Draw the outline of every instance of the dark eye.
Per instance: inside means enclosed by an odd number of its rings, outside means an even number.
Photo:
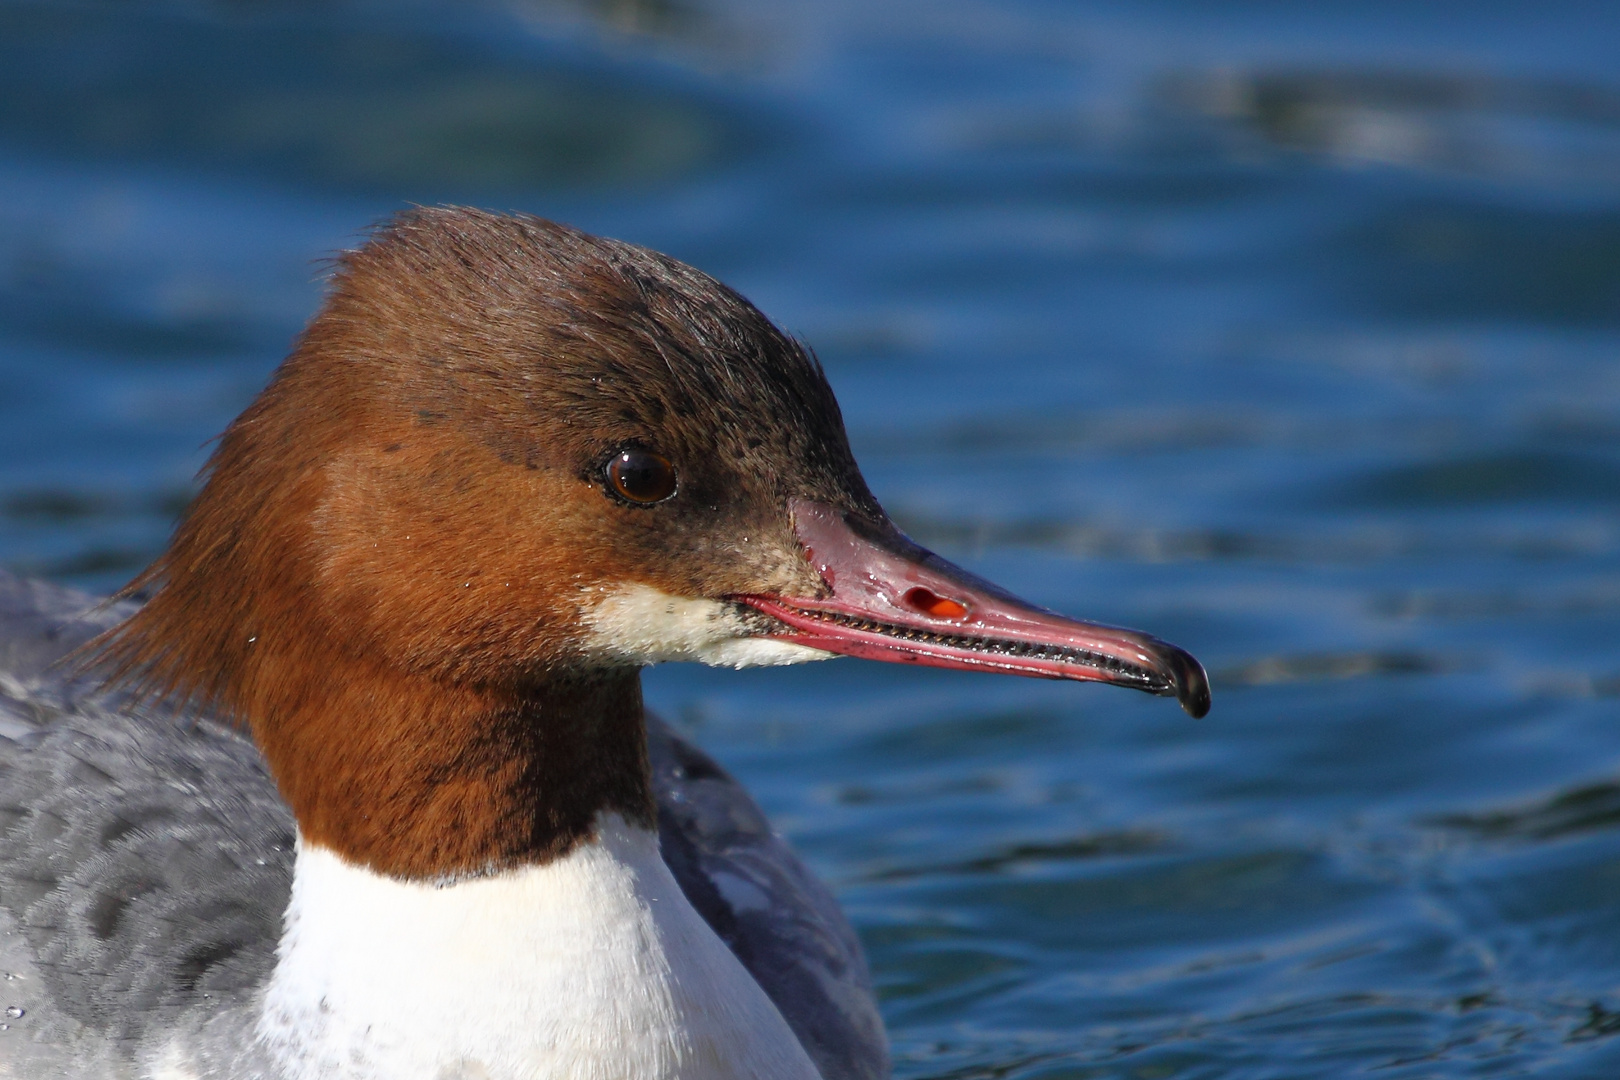
[[[615,493],[626,500],[637,504],[648,505],[662,501],[672,496],[677,490],[678,480],[675,468],[670,461],[658,454],[637,448],[628,448],[618,452],[608,462],[605,471],[607,482]]]

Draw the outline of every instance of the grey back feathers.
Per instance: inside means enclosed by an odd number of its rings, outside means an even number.
[[[257,751],[244,735],[205,716],[183,716],[131,704],[66,675],[56,660],[129,613],[132,604],[98,607],[94,597],[0,573],[0,999],[0,1007],[24,1010],[0,1034],[0,1078],[133,1077],[159,1045],[180,1034],[195,1043],[188,1060],[201,1075],[238,1078],[259,1072],[251,1044],[255,1004],[272,969],[293,870],[293,823]],[[709,757],[650,715],[648,725],[663,854],[689,900],[775,1002],[827,1080],[864,1080],[888,1073],[887,1047],[859,944],[832,897],[773,833],[749,795]]]

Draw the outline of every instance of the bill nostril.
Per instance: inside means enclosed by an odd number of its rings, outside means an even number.
[[[967,614],[966,606],[954,600],[940,596],[925,588],[917,587],[907,591],[902,598],[905,604],[915,610],[936,618],[959,619]]]

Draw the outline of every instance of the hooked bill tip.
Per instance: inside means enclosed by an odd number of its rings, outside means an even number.
[[[1162,658],[1172,677],[1172,690],[1180,705],[1189,716],[1195,719],[1203,718],[1210,710],[1212,698],[1208,677],[1202,665],[1188,653],[1173,646],[1166,646],[1166,653]]]

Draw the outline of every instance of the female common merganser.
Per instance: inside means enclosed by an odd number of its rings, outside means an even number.
[[[836,655],[1112,683],[1176,697],[1196,717],[1210,706],[1205,672],[1187,653],[1146,635],[1067,619],[1020,601],[910,542],[887,518],[856,469],[836,402],[817,362],[738,294],[672,258],[533,218],[442,207],[405,212],[337,261],[327,301],[257,400],[227,429],[166,552],[112,606],[39,583],[0,580],[0,962],[8,1028],[0,1033],[0,1075],[406,1080],[551,1078],[853,1078],[886,1074],[887,1047],[859,947],[832,899],[769,831],[751,800],[711,760],[643,712],[639,668],[678,658],[731,666],[792,663]],[[105,684],[53,665],[73,648]]]

